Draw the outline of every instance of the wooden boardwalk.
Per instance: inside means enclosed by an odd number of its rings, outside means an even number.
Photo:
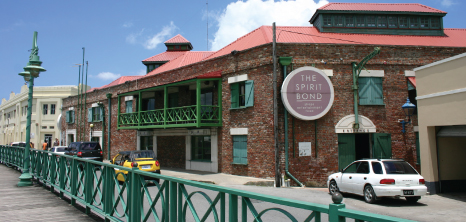
[[[0,221],[65,221],[103,221],[103,219],[93,214],[88,216],[84,212],[84,208],[78,204],[76,206],[71,206],[68,199],[63,199],[59,198],[58,194],[50,192],[49,187],[45,187],[35,181],[34,182],[33,186],[25,187],[17,187],[21,173],[15,169],[10,168],[0,163]]]

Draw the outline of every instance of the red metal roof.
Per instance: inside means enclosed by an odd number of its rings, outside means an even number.
[[[175,36],[168,40],[164,42],[165,44],[168,43],[190,43],[189,41],[179,34]]]
[[[325,44],[359,44],[401,46],[425,46],[448,47],[466,47],[466,41],[464,37],[466,34],[466,29],[444,29],[445,36],[419,36],[397,35],[362,34],[334,33],[320,33],[316,27],[305,27],[301,26],[297,27],[282,26],[278,26],[276,31],[277,43],[302,43]],[[216,52],[205,60],[229,54],[234,50],[240,51],[272,42],[272,26],[262,26],[240,38]]]
[[[204,59],[209,56],[214,52],[206,51],[199,51],[195,52],[191,51],[185,51],[182,55],[164,64],[158,68],[148,73],[146,76],[155,75],[155,74],[170,70],[179,68],[188,65],[204,60]]]
[[[144,77],[142,76],[123,76],[119,78],[106,85],[102,86],[103,87],[98,87],[92,88],[86,92],[91,92],[95,90],[100,89],[106,88],[117,85],[122,84],[128,81],[132,81]]]
[[[186,53],[185,51],[167,51],[165,52],[164,52],[146,59],[141,62],[164,62],[172,60]]]
[[[446,12],[433,8],[421,4],[413,3],[402,3],[398,4],[378,3],[330,3],[325,5],[317,10],[323,10],[356,11],[375,11],[398,12],[414,12],[435,13],[446,13]]]

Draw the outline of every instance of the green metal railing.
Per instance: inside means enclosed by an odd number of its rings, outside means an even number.
[[[346,209],[344,204],[335,204],[325,205],[260,194],[193,181],[141,171],[137,168],[127,168],[116,165],[57,154],[52,154],[46,151],[31,149],[30,159],[24,161],[24,148],[7,146],[0,146],[0,160],[3,164],[20,169],[26,161],[31,161],[31,174],[35,179],[50,187],[52,192],[58,192],[60,197],[65,198],[65,194],[70,199],[73,206],[79,203],[86,207],[86,214],[93,212],[102,216],[108,221],[223,221],[235,222],[241,221],[271,221],[278,217],[291,221],[312,221],[321,222],[326,216],[330,222],[340,222],[350,218],[358,222],[365,221],[387,222],[402,221],[411,221],[408,220]],[[121,174],[126,179],[120,183],[117,179],[118,174],[115,174],[115,167],[128,171],[127,175]],[[253,203],[268,202],[277,207],[262,209]],[[287,211],[290,207],[302,210],[299,215],[293,215]],[[157,183],[156,179],[161,179],[161,183]]]
[[[200,119],[197,114],[198,105],[188,106],[168,108],[166,110],[162,109],[129,113],[119,113],[119,128],[154,128],[179,127],[213,126],[217,126],[221,125],[220,112],[219,113],[220,107],[212,105],[200,105]]]

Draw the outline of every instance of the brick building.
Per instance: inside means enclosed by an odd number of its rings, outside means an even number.
[[[94,136],[100,135],[106,158],[123,150],[154,149],[163,166],[266,178],[286,175],[297,180],[293,184],[303,184],[309,186],[324,185],[328,175],[347,165],[351,161],[362,158],[403,158],[419,169],[417,158],[418,153],[416,144],[417,116],[412,116],[412,124],[408,124],[404,134],[399,119],[406,119],[401,107],[409,97],[415,104],[415,83],[414,68],[466,52],[465,29],[443,29],[443,17],[447,13],[419,4],[383,4],[331,3],[317,10],[310,21],[313,26],[297,27],[276,26],[276,45],[272,26],[262,26],[215,52],[192,51],[192,44],[179,34],[166,42],[167,51],[144,60],[148,73],[144,76],[121,77],[108,85],[88,91],[86,108],[78,107],[77,98],[73,97],[64,100],[63,114],[68,116],[62,125],[69,138],[74,138],[77,129],[73,117],[79,109],[87,110],[84,119],[93,123]],[[280,92],[285,75],[301,67],[313,67],[333,84],[334,95],[333,104],[326,114],[316,120],[303,120],[287,114],[281,99]],[[356,64],[361,71],[357,83],[353,86],[353,68]],[[91,135],[87,126],[85,140]],[[380,52],[374,49],[380,46]]]

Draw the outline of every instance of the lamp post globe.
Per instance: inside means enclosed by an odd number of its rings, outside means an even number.
[[[28,101],[27,111],[26,134],[26,146],[24,150],[22,169],[22,173],[19,178],[20,180],[18,184],[19,187],[28,186],[32,186],[32,177],[29,172],[30,162],[30,143],[31,121],[33,91],[34,79],[38,77],[40,72],[47,71],[40,65],[43,63],[39,60],[37,42],[37,32],[34,32],[33,43],[30,56],[29,61],[23,72],[18,74],[23,77],[25,81],[27,81],[29,86]]]

